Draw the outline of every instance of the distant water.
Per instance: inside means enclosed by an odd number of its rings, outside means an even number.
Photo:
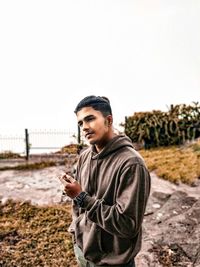
[[[37,154],[55,152],[59,150],[61,148],[66,145],[77,143],[76,133],[64,130],[34,130],[29,132],[29,133],[30,154]],[[26,150],[25,141],[25,133],[23,134],[13,134],[15,133],[10,134],[0,133],[0,152],[6,151],[10,151],[24,155]]]

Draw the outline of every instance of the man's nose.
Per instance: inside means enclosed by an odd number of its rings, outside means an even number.
[[[87,131],[89,128],[89,126],[87,122],[83,122],[82,129],[83,131]]]

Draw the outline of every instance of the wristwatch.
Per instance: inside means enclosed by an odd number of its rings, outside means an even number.
[[[74,202],[80,207],[82,207],[84,202],[85,197],[89,194],[88,193],[84,191],[81,192],[81,193],[74,198]]]

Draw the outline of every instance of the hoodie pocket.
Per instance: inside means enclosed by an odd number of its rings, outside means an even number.
[[[89,260],[94,262],[98,261],[102,258],[105,253],[103,250],[102,243],[101,233],[102,229],[94,223],[88,219],[87,220],[85,214],[83,214],[76,222],[75,234],[76,242],[78,246],[82,250],[85,257]]]
[[[83,240],[83,252],[87,259],[93,262],[97,262],[101,261],[101,259],[105,257],[105,251],[103,251],[101,233],[101,228],[99,227],[94,223],[93,222],[90,228],[90,231],[86,233],[86,232],[84,233]]]
[[[113,252],[113,235],[110,234],[102,229],[101,230],[101,246],[102,250],[104,253],[108,253]]]

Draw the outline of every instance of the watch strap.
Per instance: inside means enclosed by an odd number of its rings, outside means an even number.
[[[89,194],[88,193],[84,191],[81,192],[81,193],[74,198],[75,203],[80,207],[82,207],[84,202],[85,197]]]

